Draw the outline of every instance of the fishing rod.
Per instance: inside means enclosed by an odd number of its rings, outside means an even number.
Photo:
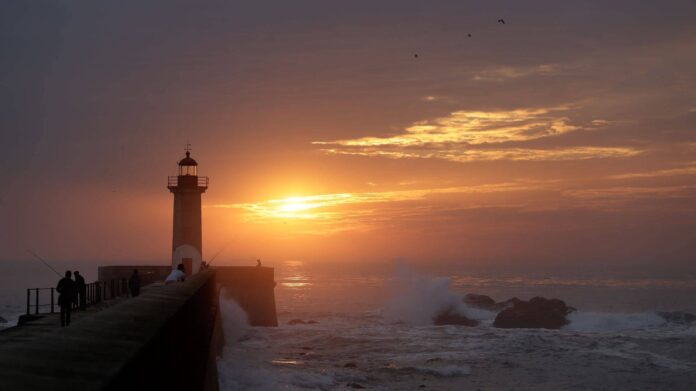
[[[215,259],[231,244],[234,239],[232,239],[226,243],[221,250],[216,253],[207,264],[209,267]]]
[[[50,264],[38,255],[32,251],[28,249],[26,249],[27,252],[39,260],[46,266],[50,269],[60,277],[63,277],[60,273],[53,268]]]

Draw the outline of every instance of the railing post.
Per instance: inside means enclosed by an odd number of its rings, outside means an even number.
[[[53,287],[50,288],[51,290],[51,309],[50,311],[53,315],[54,311],[54,289]]]
[[[26,312],[28,316],[30,313],[30,301],[31,291],[28,287],[27,291],[27,295]]]
[[[39,312],[39,288],[36,288],[35,291],[35,296],[36,294],[35,301],[35,306],[36,304],[35,310],[35,314],[38,314]]]

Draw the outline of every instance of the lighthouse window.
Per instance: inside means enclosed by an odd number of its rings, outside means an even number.
[[[180,174],[178,175],[185,176],[197,176],[196,171],[197,167],[193,166],[183,165],[184,166],[180,166]]]

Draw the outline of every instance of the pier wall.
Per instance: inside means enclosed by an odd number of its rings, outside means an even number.
[[[217,266],[212,268],[216,271],[218,287],[224,291],[226,297],[233,298],[247,314],[250,325],[257,326],[273,327],[278,326],[274,290],[275,284],[273,268],[269,267],[252,266],[248,267],[242,266]]]
[[[214,357],[220,346],[212,346],[221,342],[221,336],[213,334],[219,329],[216,276],[215,271],[209,270],[192,276],[184,283],[151,286],[138,297],[129,299],[81,320],[66,328],[56,328],[55,332],[8,348],[0,347],[0,390],[159,390],[217,390],[217,375]],[[32,332],[29,323],[25,328],[27,334]]]
[[[213,266],[212,270],[216,271],[217,291],[224,290],[226,296],[235,300],[247,314],[250,325],[254,326],[273,327],[278,326],[274,289],[275,285],[274,274],[274,268],[270,267],[248,266]],[[140,265],[136,266],[100,266],[98,271],[99,281],[119,280],[129,278],[134,268],[138,269],[142,284],[145,285],[164,280],[171,271],[171,266],[147,266]]]

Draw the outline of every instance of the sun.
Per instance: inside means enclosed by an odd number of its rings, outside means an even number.
[[[315,206],[311,204],[302,202],[287,202],[277,207],[277,210],[281,212],[294,212],[301,211],[314,208]]]
[[[313,219],[317,217],[312,213],[304,212],[306,211],[320,207],[321,204],[313,201],[310,197],[289,197],[283,199],[270,201],[272,208],[271,214],[279,218],[302,219]]]

